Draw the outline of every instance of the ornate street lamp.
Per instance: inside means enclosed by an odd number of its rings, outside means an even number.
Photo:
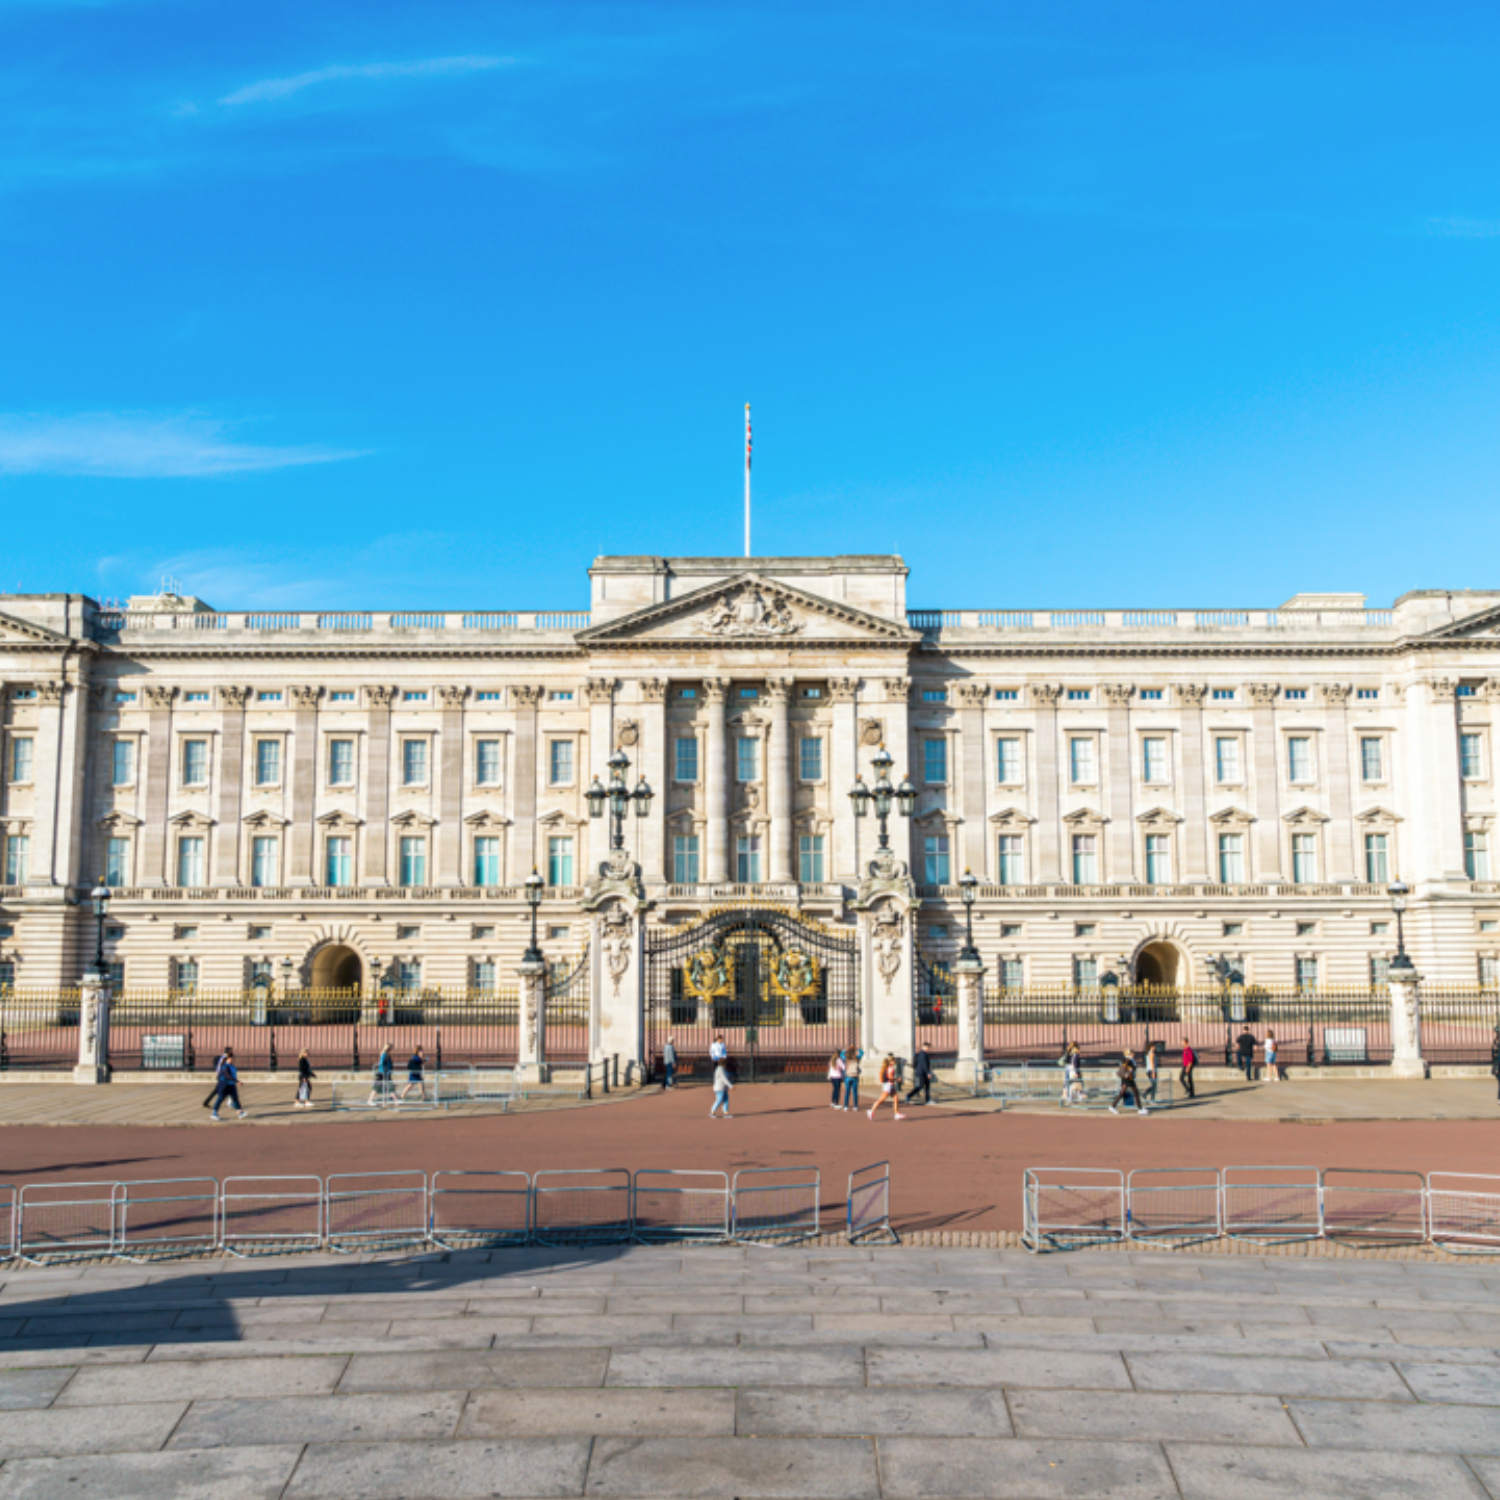
[[[545,882],[535,868],[523,885],[524,895],[530,910],[530,943],[523,956],[523,965],[543,965],[544,958],[538,944],[537,917],[545,886]]]
[[[1403,915],[1405,911],[1410,888],[1398,879],[1388,886],[1388,894],[1391,898],[1394,912],[1396,916],[1398,945],[1397,950],[1389,965],[1389,970],[1412,971],[1415,967],[1405,949],[1404,940]]]
[[[90,891],[90,899],[93,913],[96,918],[96,950],[94,970],[101,982],[105,980],[107,971],[104,954],[104,926],[110,899],[110,890],[105,879],[101,878],[97,885]]]
[[[295,966],[292,959],[288,956],[283,958],[280,964],[283,983],[283,992],[284,998],[290,998],[291,992],[292,980]]]
[[[972,912],[977,894],[978,880],[967,868],[959,882],[960,892],[964,907],[966,928],[964,945],[959,955],[959,962],[966,964],[979,964],[980,956],[974,944],[972,926]]]
[[[862,777],[857,777],[855,786],[849,793],[856,817],[865,817],[872,804],[879,822],[879,851],[889,851],[888,821],[894,802],[902,816],[911,817],[917,794],[909,779],[904,777],[899,787],[892,784],[888,773],[895,762],[882,744],[871,762],[876,774],[874,788],[866,787]]]
[[[607,788],[596,776],[586,795],[592,817],[601,818],[608,807],[612,821],[611,850],[624,850],[623,825],[631,804],[635,805],[637,816],[643,819],[648,815],[654,794],[643,775],[634,789],[628,788],[625,777],[631,763],[623,749],[617,749],[608,761],[609,781]]]

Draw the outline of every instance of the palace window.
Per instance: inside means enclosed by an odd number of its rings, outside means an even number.
[[[1298,957],[1295,964],[1296,985],[1299,992],[1308,993],[1318,989],[1318,960],[1314,957]]]
[[[248,979],[252,989],[259,990],[269,995],[274,987],[274,967],[271,960],[251,960],[248,969]]]
[[[801,737],[799,744],[799,776],[803,782],[821,782],[823,775],[823,740],[819,737]]]
[[[1148,688],[1140,690],[1138,696],[1141,701],[1152,702],[1162,701],[1163,697],[1163,690],[1159,688]]]
[[[350,690],[336,690],[329,693],[329,701],[335,703],[353,703],[355,700],[355,693]]]
[[[923,741],[923,771],[925,784],[946,784],[948,778],[947,753],[947,742],[945,738],[928,738]]]
[[[759,741],[753,737],[741,736],[736,739],[736,780],[744,784],[757,781],[759,757]]]
[[[1294,688],[1284,690],[1282,697],[1288,701],[1304,701],[1307,697],[1307,690],[1304,688]]]
[[[739,835],[736,842],[736,880],[740,883],[758,883],[761,879],[761,838],[757,835]]]
[[[208,741],[201,739],[189,739],[182,742],[182,785],[187,786],[199,786],[206,785],[208,780]]]
[[[1075,923],[1074,928],[1074,938],[1087,938],[1096,936],[1097,924],[1091,923]]]
[[[326,885],[333,887],[348,887],[353,885],[353,840],[347,836],[330,836],[326,842]]]
[[[996,689],[995,696],[998,701],[1012,702],[1019,700],[1019,689]]]
[[[1381,989],[1388,986],[1390,960],[1388,956],[1380,955],[1371,955],[1369,962],[1369,976],[1371,988]]]
[[[255,887],[274,887],[280,884],[279,865],[279,839],[273,836],[256,836],[252,841],[251,884]]]
[[[1021,739],[1013,737],[1003,737],[997,740],[997,776],[1000,784],[1015,785],[1022,782]]]
[[[1292,868],[1293,882],[1297,884],[1312,884],[1317,882],[1317,838],[1315,834],[1307,833],[1297,833],[1292,835]]]
[[[256,701],[266,703],[278,703],[282,701],[283,696],[281,692],[272,690],[273,691],[259,691],[256,695]]]
[[[1219,882],[1226,885],[1242,885],[1245,879],[1244,856],[1244,836],[1238,833],[1221,833],[1218,838]]]
[[[1146,879],[1148,885],[1163,885],[1171,883],[1170,843],[1170,835],[1146,835]]]
[[[29,873],[29,836],[24,834],[9,834],[5,841],[5,849],[4,884],[11,886],[23,885],[27,882]]]
[[[1075,987],[1080,990],[1091,991],[1098,989],[1098,960],[1092,957],[1076,957],[1073,962]]]
[[[1223,935],[1227,937],[1232,936],[1239,936],[1243,934],[1244,926],[1243,922],[1223,922],[1222,927]]]
[[[281,780],[281,744],[279,740],[271,739],[262,739],[255,742],[255,784],[260,787],[280,785]]]
[[[192,995],[197,991],[199,979],[199,967],[196,959],[184,958],[173,961],[173,987],[179,994]]]
[[[30,737],[18,737],[11,740],[10,773],[10,781],[14,784],[25,784],[33,781],[34,754],[34,739]]]
[[[481,887],[494,887],[500,885],[500,838],[490,835],[485,835],[474,838],[474,885]]]
[[[1095,779],[1095,765],[1094,742],[1092,738],[1084,737],[1074,737],[1069,739],[1070,771],[1070,779],[1073,784],[1092,784]]]
[[[477,993],[492,994],[496,991],[496,964],[490,959],[478,959],[472,963],[472,987]]]
[[[1389,881],[1388,836],[1382,833],[1367,833],[1364,838],[1365,860],[1365,878],[1368,883],[1384,885]]]
[[[679,884],[698,884],[700,877],[700,858],[699,839],[697,835],[673,835],[673,882]]]
[[[177,852],[177,886],[182,887],[202,887],[205,883],[205,839],[197,834],[179,837]]]
[[[944,886],[950,883],[950,841],[946,835],[930,835],[924,839],[924,870],[925,882],[930,885]]]
[[[1019,990],[1024,987],[1024,964],[1021,958],[1001,959],[999,967],[1001,988],[1008,990]]]
[[[1374,701],[1379,699],[1379,690],[1376,688],[1357,688],[1355,696],[1358,701]]]
[[[1472,697],[1476,696],[1477,690],[1476,684],[1468,682],[1458,684],[1456,691],[1456,696],[1460,698]]]
[[[424,702],[428,701],[428,693],[425,691],[403,691],[402,696],[402,702]]]
[[[495,690],[482,690],[475,693],[475,701],[480,702],[497,703],[502,701],[503,696],[502,692]]]
[[[1366,782],[1377,782],[1384,779],[1383,756],[1383,743],[1379,737],[1360,737],[1360,751],[1361,779]]]
[[[820,883],[825,879],[824,866],[824,839],[822,834],[801,834],[799,838],[799,880],[804,883]]]
[[[116,692],[114,701],[118,704],[132,704],[138,701],[136,692],[122,692]],[[22,695],[17,694],[18,697]]]
[[[493,787],[500,785],[501,773],[501,759],[500,755],[501,743],[498,739],[480,739],[475,742],[475,775],[476,785],[483,787]]]
[[[1241,777],[1240,766],[1239,741],[1236,737],[1221,736],[1215,738],[1215,779],[1220,784],[1231,784],[1238,783]]]
[[[112,744],[112,783],[116,786],[126,786],[134,783],[134,741],[127,739],[115,739]]]
[[[1001,835],[999,839],[998,856],[998,879],[1000,885],[1018,885],[1024,883],[1023,839],[1021,835]]]
[[[1467,830],[1464,837],[1466,875],[1469,879],[1475,881],[1486,881],[1490,879],[1488,855],[1487,833],[1479,830]]]
[[[105,884],[110,887],[124,887],[130,884],[130,865],[131,841],[129,837],[114,836],[107,839],[105,866]]]
[[[1483,774],[1482,737],[1477,733],[1463,733],[1460,737],[1460,749],[1461,773],[1464,779],[1480,779]]]
[[[570,836],[553,836],[548,838],[547,884],[554,887],[571,887],[574,882],[574,839]]]
[[[923,702],[941,703],[947,701],[948,694],[946,689],[922,689],[922,698]]]
[[[557,690],[555,691],[550,691],[548,695],[549,701],[556,702],[573,702],[575,693],[571,690]]]
[[[1167,754],[1167,739],[1153,736],[1143,739],[1143,778],[1146,783],[1161,784],[1168,780]]]
[[[699,775],[699,746],[697,738],[692,736],[676,738],[674,748],[674,780],[684,783],[696,783]]]
[[[1066,692],[1066,700],[1072,702],[1089,702],[1092,698],[1092,693],[1090,689],[1076,688],[1068,688]]]
[[[574,742],[568,739],[554,739],[549,742],[549,786],[564,786],[574,784]]]
[[[1096,835],[1077,834],[1072,837],[1072,884],[1077,885],[1092,885],[1098,882],[1098,840]]]
[[[1234,701],[1236,696],[1235,690],[1231,688],[1215,688],[1211,690],[1210,696],[1212,701],[1225,702]]]
[[[355,742],[351,739],[334,739],[329,742],[329,768],[328,779],[331,786],[352,786],[355,779]]]
[[[402,836],[399,846],[399,884],[404,887],[424,887],[427,883],[427,865],[426,838],[422,836]]]
[[[394,981],[393,988],[397,994],[414,994],[421,989],[421,965],[419,960],[397,960],[391,965],[390,972]]]
[[[426,786],[428,779],[428,742],[424,739],[410,739],[402,741],[402,774],[403,786]]]
[[[1307,736],[1292,736],[1287,739],[1288,775],[1290,781],[1296,783],[1305,783],[1313,780],[1312,754],[1312,740]]]

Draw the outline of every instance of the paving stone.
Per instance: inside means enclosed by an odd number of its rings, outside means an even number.
[[[1241,1396],[1170,1393],[1108,1392],[1082,1392],[1051,1390],[1014,1390],[1009,1400],[1017,1432],[1026,1437],[1065,1437],[1155,1442],[1168,1435],[1180,1441],[1213,1441],[1300,1445],[1302,1440],[1278,1398],[1271,1396]]]
[[[49,1342],[45,1347],[29,1349],[0,1346],[0,1369],[15,1369],[113,1363],[138,1363],[146,1359],[152,1347],[149,1343],[132,1347],[100,1345],[93,1346],[55,1345]]]
[[[175,1312],[135,1313],[101,1309],[97,1312],[85,1314],[80,1313],[40,1316],[33,1314],[28,1315],[17,1337],[45,1336],[50,1337],[88,1337],[100,1331],[105,1324],[112,1335],[152,1333],[169,1333],[179,1315]]]
[[[606,1315],[580,1319],[570,1315],[556,1316],[538,1315],[533,1319],[532,1328],[535,1333],[575,1333],[585,1327],[594,1330],[596,1342],[603,1344],[623,1343],[651,1333],[669,1333],[673,1328],[672,1314],[666,1310],[658,1313],[630,1315]]]
[[[1436,1310],[1402,1313],[1392,1309],[1373,1307],[1312,1306],[1308,1310],[1311,1321],[1318,1326],[1338,1329],[1377,1326],[1393,1330],[1407,1328],[1418,1329],[1424,1332],[1459,1332],[1464,1328],[1460,1315]]]
[[[1396,1402],[1413,1400],[1393,1366],[1371,1361],[1321,1361],[1258,1357],[1227,1357],[1191,1354],[1127,1354],[1131,1375],[1138,1389],[1157,1391],[1192,1391],[1317,1397]]]
[[[168,1445],[173,1448],[219,1448],[262,1444],[440,1438],[454,1436],[467,1393],[461,1392],[391,1393],[248,1400],[195,1401]]]
[[[993,1315],[954,1313],[953,1322],[955,1329],[985,1332],[1022,1329],[1032,1335],[1092,1334],[1095,1330],[1093,1315],[1084,1313],[1070,1316],[1025,1316],[1013,1317]],[[1087,1307],[1088,1303],[1079,1303],[1079,1307]]]
[[[1123,1333],[1115,1328],[1095,1334],[1060,1334],[1038,1337],[1022,1326],[987,1332],[983,1337],[990,1348],[1006,1348],[1020,1346],[1084,1352],[1104,1352],[1111,1349],[1138,1354],[1149,1352],[1199,1353],[1239,1357],[1261,1355],[1323,1359],[1327,1357],[1324,1342],[1298,1338],[1233,1338],[1218,1332],[1210,1334],[1129,1330]],[[1384,1358],[1393,1357],[1389,1351]],[[1383,1346],[1390,1351],[1394,1346]]]
[[[1216,1321],[1240,1323],[1249,1332],[1257,1332],[1269,1325],[1294,1324],[1306,1327],[1312,1320],[1304,1306],[1279,1300],[1253,1301],[1249,1300],[1217,1301],[1206,1298],[1179,1298],[1173,1297],[1163,1314],[1177,1320],[1211,1323]]]
[[[141,1365],[81,1368],[56,1403],[58,1407],[98,1406],[112,1403],[197,1400],[329,1394],[336,1387],[347,1361],[343,1355],[323,1357],[267,1357],[219,1363],[210,1361],[152,1362]]]
[[[1003,1392],[987,1390],[867,1389],[832,1387],[789,1390],[740,1389],[735,1429],[741,1437],[870,1435],[882,1437],[902,1435],[944,1435],[962,1437],[1007,1437],[1013,1432]]]
[[[1468,1406],[1426,1403],[1398,1406],[1372,1402],[1325,1400],[1316,1401],[1292,1400],[1289,1407],[1309,1447],[1398,1450],[1405,1451],[1500,1455],[1500,1420],[1492,1406]]]
[[[0,1470],[0,1500],[131,1500],[200,1500],[207,1495],[216,1500],[278,1500],[302,1452],[297,1446],[193,1453],[114,1453],[106,1457],[13,1459]]]
[[[44,1410],[12,1411],[0,1418],[0,1460],[36,1456],[54,1456],[132,1451],[152,1451],[161,1448],[187,1408],[185,1401],[113,1405],[91,1410],[85,1418],[77,1410],[56,1405]]]
[[[287,1500],[405,1500],[419,1496],[426,1500],[493,1500],[497,1497],[530,1497],[534,1500],[582,1495],[590,1447],[590,1440],[550,1438],[421,1442],[346,1443],[308,1446],[286,1493]]]
[[[1500,1364],[1500,1350],[1487,1347],[1458,1347],[1442,1345],[1411,1346],[1387,1342],[1374,1342],[1324,1339],[1324,1345],[1331,1356],[1338,1359],[1354,1359],[1373,1358],[1400,1362],[1408,1356],[1419,1356],[1424,1363],[1431,1362],[1469,1364]]]
[[[607,1386],[864,1385],[866,1356],[861,1348],[826,1344],[820,1348],[741,1347],[737,1348],[679,1348],[675,1347],[615,1349],[609,1359]]]
[[[293,1324],[300,1326],[317,1323],[325,1314],[324,1304],[313,1304],[307,1307],[271,1304],[232,1308],[216,1307],[194,1307],[179,1311],[172,1325],[173,1332],[179,1329],[225,1325],[232,1327],[245,1327],[274,1324]]]
[[[0,1369],[0,1411],[46,1408],[74,1375],[74,1367],[65,1366],[60,1368],[37,1367],[28,1369]]]
[[[867,1349],[879,1347],[921,1347],[967,1349],[981,1349],[985,1347],[985,1336],[975,1331],[967,1331],[883,1328],[879,1333],[852,1331],[839,1336],[840,1342],[857,1341]],[[787,1347],[826,1347],[831,1340],[828,1331],[770,1332],[746,1324],[740,1333],[739,1342],[742,1347],[783,1345]]]
[[[561,1349],[457,1350],[354,1355],[339,1387],[340,1393],[379,1391],[420,1392],[434,1390],[535,1387],[598,1386],[603,1383],[610,1351],[600,1348]]]
[[[1421,1364],[1400,1362],[1396,1367],[1418,1398],[1425,1402],[1449,1402],[1500,1407],[1500,1363],[1482,1365],[1450,1363]],[[1500,1425],[1500,1415],[1495,1420]]]
[[[1189,1321],[1179,1321],[1164,1317],[1147,1320],[1114,1316],[1100,1316],[1095,1319],[1095,1327],[1099,1334],[1117,1337],[1123,1346],[1128,1346],[1133,1335],[1165,1335],[1196,1336],[1216,1340],[1219,1344],[1232,1346],[1242,1342],[1245,1336],[1242,1325],[1224,1322],[1220,1319]]]
[[[871,1314],[830,1312],[814,1314],[812,1322],[816,1330],[834,1332],[856,1332],[876,1340],[886,1333],[906,1331],[954,1332],[951,1316],[940,1314]]]
[[[600,1436],[733,1436],[735,1429],[735,1392],[719,1388],[681,1389],[609,1388],[594,1390],[565,1389],[474,1392],[465,1410],[459,1432],[464,1437]]]
[[[1183,1500],[1286,1500],[1292,1496],[1337,1497],[1341,1500],[1408,1500],[1417,1495],[1424,1500],[1485,1500],[1471,1473],[1460,1458],[1373,1450],[1348,1454],[1251,1446],[1179,1444],[1168,1442],[1167,1449]]]
[[[651,1314],[740,1314],[748,1310],[774,1313],[780,1309],[762,1305],[766,1299],[755,1299],[757,1304],[754,1308],[746,1308],[751,1300],[737,1292],[710,1295],[662,1293],[658,1295],[609,1294],[607,1305],[586,1310],[611,1316]],[[570,1309],[560,1308],[548,1311],[565,1312]],[[803,1311],[799,1306],[783,1310]]]
[[[771,1497],[795,1497],[799,1500],[873,1500],[881,1493],[877,1476],[873,1443],[861,1439],[599,1438],[594,1443],[585,1493],[589,1496],[733,1496],[740,1500],[767,1500]]]
[[[677,1314],[672,1318],[673,1330],[712,1332],[753,1330],[762,1335],[809,1332],[816,1326],[812,1313],[748,1316],[742,1313],[730,1314]]]
[[[743,1298],[743,1310],[746,1315],[833,1314],[841,1313],[846,1314],[858,1313],[876,1315],[882,1312],[882,1298],[876,1295],[863,1295],[832,1297],[783,1296],[765,1297],[751,1294]]]
[[[1162,1452],[1154,1445],[1091,1442],[923,1438],[882,1438],[878,1444],[883,1495],[889,1500],[925,1500],[938,1494],[953,1500],[1106,1500],[1177,1500],[1178,1491]]]
[[[1481,1332],[1466,1330],[1460,1332],[1444,1331],[1430,1331],[1419,1328],[1401,1328],[1394,1331],[1395,1342],[1413,1348],[1430,1345],[1450,1347],[1471,1347],[1500,1350],[1500,1333],[1487,1331]],[[1364,1334],[1369,1331],[1361,1329],[1359,1333]],[[1331,1335],[1335,1330],[1327,1330]]]
[[[361,1320],[330,1324],[318,1322],[306,1323],[271,1323],[252,1325],[239,1330],[239,1337],[248,1341],[264,1343],[278,1343],[291,1338],[302,1342],[337,1343],[354,1337],[385,1338],[390,1337],[390,1324],[384,1321]]]
[[[1041,1387],[1110,1390],[1129,1389],[1130,1383],[1122,1357],[1114,1352],[1078,1353],[1047,1349],[1016,1348],[1004,1350],[872,1349],[867,1356],[870,1386],[923,1385],[1001,1387]]]

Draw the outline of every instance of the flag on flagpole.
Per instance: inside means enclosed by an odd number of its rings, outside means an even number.
[[[746,402],[745,413],[745,558],[751,557],[751,481],[752,443],[751,410],[750,404]]]

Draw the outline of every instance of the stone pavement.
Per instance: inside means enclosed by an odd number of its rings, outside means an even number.
[[[1500,1263],[1213,1258],[1185,1253],[1027,1255],[1002,1251],[633,1248],[258,1260],[0,1270],[0,1500],[133,1500],[211,1495],[224,1500],[458,1500],[463,1497],[1010,1497],[1014,1500],[1287,1500],[1288,1495],[1500,1500]]]

